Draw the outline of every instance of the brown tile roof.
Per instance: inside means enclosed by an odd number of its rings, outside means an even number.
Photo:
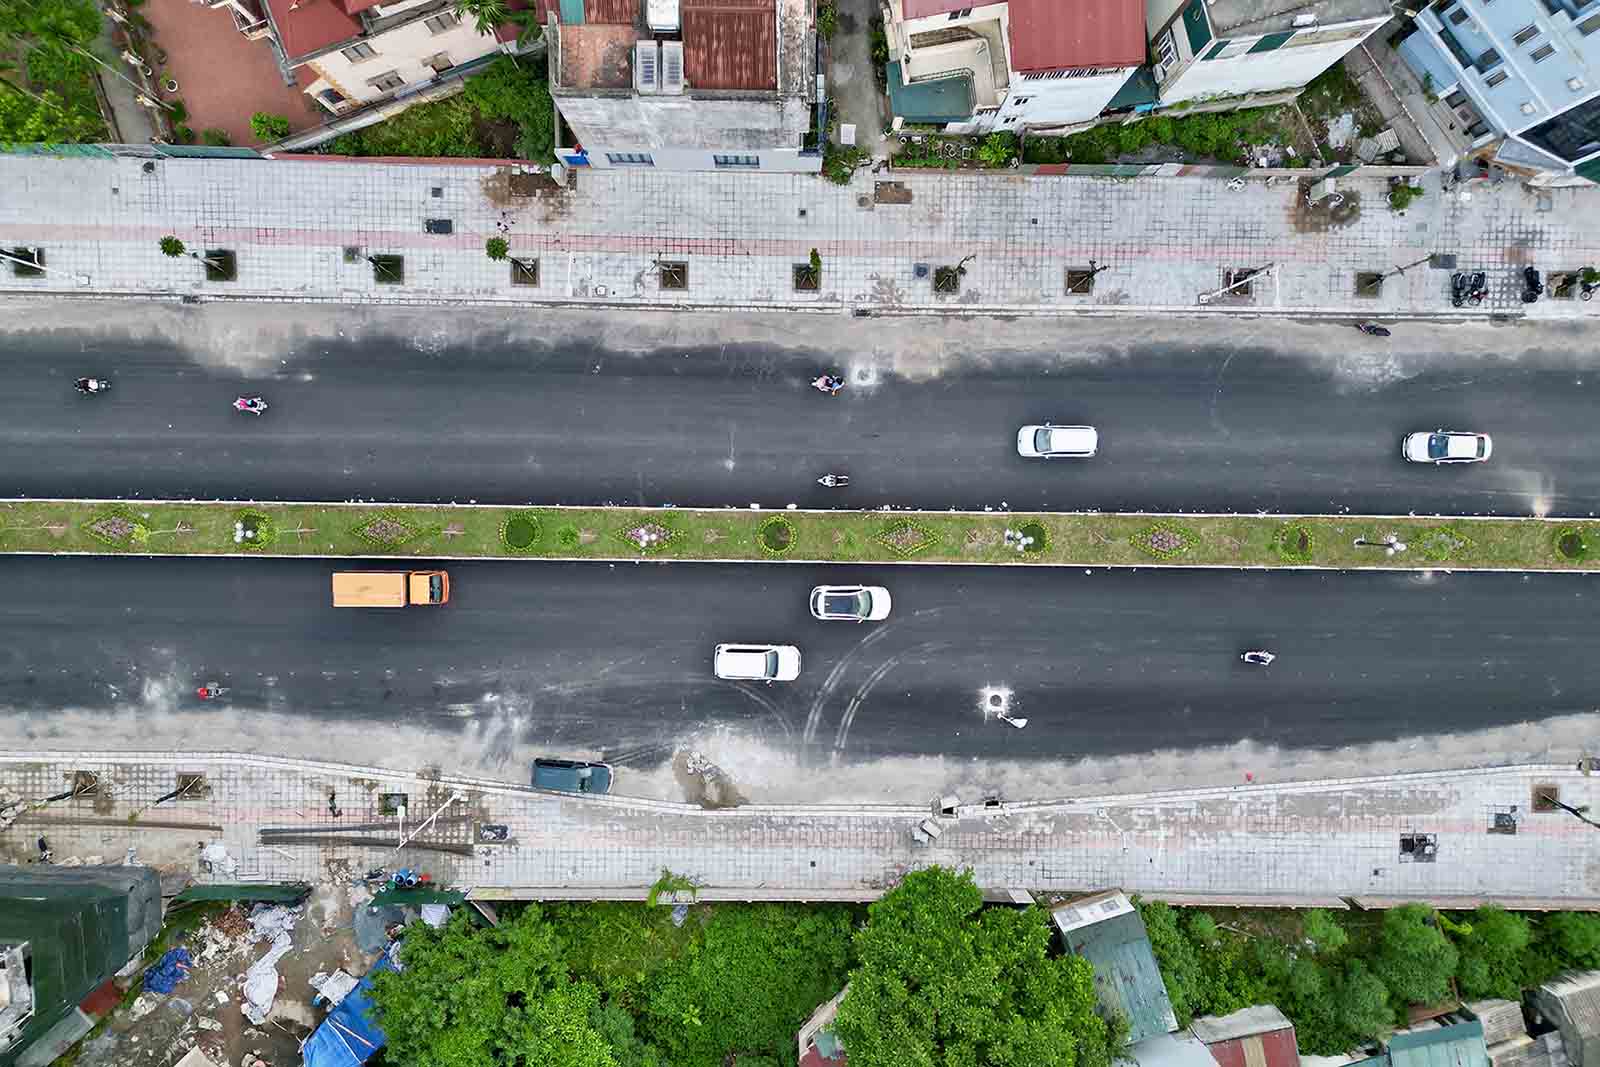
[[[727,89],[776,90],[776,9],[772,0],[762,3],[751,0],[681,0],[682,33],[684,44],[685,79],[691,89]]]
[[[340,5],[347,14],[354,15],[369,8],[376,6],[384,0],[340,0]]]
[[[974,0],[903,0],[904,19],[917,19],[950,12],[974,6]]]
[[[640,0],[584,0],[584,12],[585,22],[589,24],[633,24],[641,17]]]
[[[1138,66],[1146,61],[1145,0],[1009,0],[1011,67],[1022,72],[1080,68]]]
[[[265,0],[277,29],[286,57],[293,62],[340,42],[359,36],[361,29],[360,23],[333,0]]]
[[[632,25],[562,25],[560,33],[560,75],[562,88],[585,89],[623,89],[632,87],[632,53],[637,37]]]

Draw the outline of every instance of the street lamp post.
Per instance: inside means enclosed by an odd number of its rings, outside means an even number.
[[[1395,533],[1388,533],[1379,541],[1372,541],[1359,537],[1353,540],[1353,544],[1358,547],[1372,547],[1384,549],[1386,555],[1391,557],[1407,550],[1407,544],[1399,539]]]
[[[0,251],[0,259],[2,259],[29,269],[54,274],[70,275],[78,286],[87,286],[91,283],[88,275],[74,275],[69,272],[46,267],[41,263],[31,261],[20,258],[4,251]]]

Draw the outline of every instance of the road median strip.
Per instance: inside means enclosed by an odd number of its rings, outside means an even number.
[[[0,552],[15,554],[239,555],[376,558],[503,558],[571,560],[751,561],[1061,565],[1600,570],[1600,525],[1597,521],[1502,518],[801,510],[724,509],[77,500],[0,501]]]

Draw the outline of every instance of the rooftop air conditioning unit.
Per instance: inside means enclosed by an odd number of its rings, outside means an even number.
[[[684,89],[684,62],[683,41],[662,41],[660,45],[661,66],[660,91],[665,94],[681,94]]]
[[[1536,107],[1532,101],[1524,101],[1520,106],[1521,112],[1526,115],[1531,115],[1535,113]]]
[[[1577,92],[1585,89],[1585,82],[1580,77],[1570,77],[1566,83],[1570,91]]]
[[[1292,26],[1296,28],[1304,28],[1316,25],[1319,17],[1314,13],[1304,13],[1298,15],[1293,19]]]
[[[680,13],[680,0],[646,0],[646,24],[653,33],[666,34],[677,33],[681,28]]]
[[[653,40],[636,42],[634,67],[635,77],[635,91],[641,94],[655,94],[660,91],[659,72],[659,52],[657,43]]]

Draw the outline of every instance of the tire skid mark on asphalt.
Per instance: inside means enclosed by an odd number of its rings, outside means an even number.
[[[895,628],[894,623],[874,629],[839,660],[830,672],[811,703],[802,739],[803,744],[808,746],[814,742],[824,705],[844,673],[859,654],[871,645],[880,640]]]
[[[908,656],[923,657],[952,647],[950,642],[935,641],[923,643],[884,661],[868,678],[852,697],[847,706],[836,734],[834,749],[837,754],[843,750],[848,733],[859,708],[881,679]]]
[[[777,705],[775,701],[758,691],[751,685],[723,682],[723,685],[740,693],[774,717],[782,728],[787,739],[792,741],[793,736],[792,727],[787,716]]]

